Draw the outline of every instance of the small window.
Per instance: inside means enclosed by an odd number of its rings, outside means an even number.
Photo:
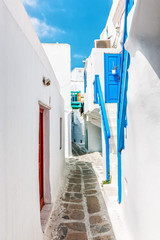
[[[60,149],[62,149],[62,118],[60,118]]]

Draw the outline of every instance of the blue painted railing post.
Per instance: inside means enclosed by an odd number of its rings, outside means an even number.
[[[96,103],[96,99],[95,101],[96,97],[95,86],[95,81],[93,82],[94,90],[94,99],[93,103]]]
[[[97,91],[97,83],[96,78],[94,82],[93,81],[94,89],[94,103],[97,104],[98,104],[98,100]]]
[[[124,27],[123,38],[123,47],[122,51],[121,68],[120,83],[119,98],[117,116],[117,143],[118,163],[118,202],[121,203],[122,197],[122,192],[121,165],[121,152],[123,148],[124,150],[124,129],[126,126],[126,119],[127,99],[128,79],[128,70],[130,62],[130,58],[129,54],[125,48],[124,45],[128,36],[127,31],[127,18],[130,11],[134,3],[134,0],[126,0],[125,11]]]
[[[94,88],[94,103],[98,103],[100,107],[101,113],[102,122],[103,126],[104,138],[105,138],[106,154],[106,179],[108,182],[109,184],[110,178],[110,170],[109,153],[109,144],[110,132],[109,125],[106,112],[104,100],[102,91],[100,82],[99,75],[95,75]]]
[[[122,197],[122,191],[121,176],[121,152],[118,151],[118,202],[121,203]]]
[[[110,179],[110,169],[109,154],[109,139],[107,139],[109,138],[105,139],[106,149],[106,179],[109,183]]]

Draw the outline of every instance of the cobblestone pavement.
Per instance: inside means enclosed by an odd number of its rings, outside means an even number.
[[[78,156],[68,160],[66,164],[67,166],[65,182],[65,186],[63,186],[63,190],[61,194],[51,215],[47,230],[46,231],[44,237],[45,240],[99,240],[115,240],[115,239],[109,219],[106,207],[100,190],[96,175],[93,168],[91,163],[87,159],[87,155],[86,153],[84,160]],[[79,150],[74,148],[75,152],[74,152],[77,156]]]

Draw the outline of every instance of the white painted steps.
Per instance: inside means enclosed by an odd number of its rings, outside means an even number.
[[[117,152],[117,103],[108,103],[106,104],[105,104],[107,116],[109,124],[110,132],[111,136],[109,142],[110,154],[116,154]],[[99,127],[101,127],[101,116],[99,108],[97,108],[88,114],[88,121],[89,121],[93,124]]]
[[[109,103],[105,104],[107,116],[109,124],[110,131],[111,137],[109,141],[110,154],[111,153],[116,154],[117,152],[117,103]]]

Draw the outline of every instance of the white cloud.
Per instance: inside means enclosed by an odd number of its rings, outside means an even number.
[[[66,32],[56,27],[53,27],[48,25],[43,21],[41,21],[37,18],[32,18],[31,16],[31,21],[36,32],[39,37],[46,37],[48,36],[53,37],[58,34],[63,34]]]
[[[37,0],[22,0],[23,4],[26,5],[33,7],[36,7],[37,5]]]
[[[74,54],[73,57],[76,58],[83,58],[85,56],[78,54]]]

